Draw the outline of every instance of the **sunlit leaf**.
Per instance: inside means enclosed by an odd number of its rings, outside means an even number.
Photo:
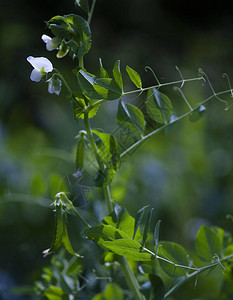
[[[103,99],[110,100],[114,100],[119,99],[122,95],[121,90],[120,90],[118,85],[117,84],[113,79],[109,78],[98,78],[95,80],[95,84],[93,86],[97,93],[101,95]]]
[[[103,99],[103,95],[102,97],[99,93],[97,93],[93,86],[95,82],[96,78],[95,76],[82,70],[81,69],[78,73],[77,77],[80,88],[83,94],[90,99],[95,100],[99,100]]]
[[[106,287],[103,293],[103,294],[105,298],[103,299],[110,300],[123,300],[124,298],[123,293],[120,287],[115,283],[109,283]]]
[[[149,261],[153,259],[152,255],[142,250],[142,248],[141,244],[134,240],[127,238],[122,238],[124,239],[119,239],[112,241],[105,241],[101,244],[105,247],[109,249],[115,253],[119,255],[122,255],[129,259],[137,261]]]
[[[118,229],[110,225],[99,225],[88,228],[84,232],[85,234],[88,238],[93,240],[101,245],[102,245],[104,241],[113,241],[117,239],[128,238],[129,238],[127,234],[121,230]]]
[[[127,65],[126,70],[131,80],[135,85],[137,87],[141,89],[142,87],[142,83],[140,75],[134,70],[128,66]]]
[[[120,69],[120,60],[116,61],[116,62],[113,69],[113,76],[121,92],[123,91],[123,86],[122,75]]]
[[[51,300],[62,300],[64,295],[64,290],[63,292],[62,288],[54,286],[55,285],[50,285],[50,287],[45,290],[44,294],[46,297],[46,299]]]
[[[106,70],[104,69],[101,58],[99,58],[99,62],[100,72],[100,78],[109,78],[109,76]]]

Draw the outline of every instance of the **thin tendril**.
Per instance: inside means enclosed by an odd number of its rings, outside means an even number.
[[[181,86],[180,88],[178,87],[174,87],[175,92],[176,91],[179,91],[182,97],[188,106],[191,112],[193,110],[190,104],[186,98],[182,90],[181,91]]]
[[[146,73],[149,69],[151,71],[153,75],[159,86],[160,87],[161,86],[160,82],[157,77],[155,73],[151,67],[147,66],[145,68]]]
[[[211,90],[215,98],[221,102],[225,103],[226,107],[226,109],[229,109],[227,101],[224,100],[219,97],[218,96],[213,87],[208,77],[204,71],[200,68],[199,69],[199,73],[203,75]]]
[[[181,90],[183,88],[185,81],[183,76],[179,68],[178,67],[177,65],[176,67],[175,67],[177,71],[178,71],[180,76],[182,80],[182,82],[180,88]]]

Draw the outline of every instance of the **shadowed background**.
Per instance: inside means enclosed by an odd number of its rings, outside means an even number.
[[[41,267],[48,262],[50,258],[42,258],[41,251],[49,247],[53,231],[53,213],[49,206],[63,179],[74,172],[73,162],[76,142],[74,138],[82,127],[82,122],[76,123],[72,118],[71,108],[66,98],[66,90],[62,91],[60,97],[48,94],[46,84],[31,82],[29,78],[32,69],[26,59],[29,55],[48,57],[70,82],[75,88],[76,80],[69,70],[77,65],[69,56],[59,61],[55,56],[55,52],[47,52],[41,37],[44,33],[51,35],[43,22],[56,15],[62,15],[76,12],[72,1],[14,1],[1,3],[0,22],[0,178],[0,283],[0,299],[14,299],[12,295],[8,297],[5,288],[24,284],[28,285],[40,276]],[[170,135],[159,134],[151,139],[123,164],[112,188],[113,198],[126,206],[131,214],[135,216],[136,210],[149,203],[154,209],[154,224],[158,219],[162,219],[161,232],[162,239],[179,242],[191,248],[197,230],[201,224],[215,224],[231,230],[232,223],[226,219],[226,215],[233,212],[233,171],[232,147],[233,143],[233,133],[232,110],[224,111],[225,105],[214,100],[207,107],[207,111],[202,119],[196,123],[182,121]],[[217,91],[230,88],[222,76],[225,71],[232,79],[233,45],[232,41],[233,15],[228,0],[204,5],[197,2],[186,3],[182,1],[160,0],[132,1],[98,0],[91,25],[92,35],[92,49],[85,58],[85,67],[92,73],[98,72],[98,57],[102,58],[103,63],[107,70],[111,70],[116,60],[120,58],[122,71],[127,64],[139,72],[145,86],[154,84],[153,75],[143,70],[148,65],[153,69],[161,82],[166,82],[181,79],[175,67],[179,67],[185,78],[197,77],[199,66],[206,72]],[[114,132],[118,126],[113,121],[118,106],[112,102],[101,109],[99,116],[92,120],[92,127],[102,128],[107,132]],[[210,90],[200,84],[190,84],[187,88],[187,97],[193,104],[202,101],[211,94]],[[80,239],[77,221],[71,219],[74,229],[71,235],[77,248]],[[179,99],[172,89],[163,91],[168,93],[171,99]],[[124,71],[126,90],[130,84]]]

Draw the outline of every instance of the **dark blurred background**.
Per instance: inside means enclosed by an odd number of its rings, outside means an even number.
[[[6,288],[31,283],[40,276],[40,270],[50,259],[42,258],[41,251],[49,247],[53,231],[53,213],[49,205],[59,188],[61,180],[73,172],[74,151],[76,143],[75,137],[82,128],[82,122],[77,123],[73,120],[71,108],[66,99],[66,91],[62,91],[59,97],[47,93],[47,85],[30,81],[31,65],[25,60],[29,55],[48,57],[70,82],[75,87],[75,78],[69,70],[77,65],[67,56],[60,62],[55,56],[55,52],[47,52],[41,37],[44,33],[50,35],[44,22],[56,15],[62,15],[76,12],[73,1],[41,1],[14,0],[1,2],[0,10],[0,186],[0,299],[17,299],[7,295]],[[193,248],[193,239],[199,226],[203,224],[214,224],[231,230],[231,224],[225,217],[233,211],[233,159],[232,155],[233,133],[232,109],[226,112],[224,104],[213,100],[207,106],[207,111],[202,119],[196,123],[192,123],[187,120],[182,121],[170,135],[159,134],[151,139],[123,164],[112,188],[113,198],[127,206],[130,213],[135,216],[137,209],[149,203],[154,209],[154,222],[162,219],[161,232],[162,238],[181,243],[189,248]],[[179,67],[185,78],[197,77],[199,66],[207,73],[216,91],[230,88],[222,75],[225,71],[233,79],[233,13],[230,1],[211,2],[207,1],[137,0],[98,0],[91,25],[93,38],[92,49],[85,58],[85,66],[91,73],[96,73],[98,68],[98,58],[101,57],[105,67],[110,71],[117,59],[121,60],[122,71],[128,65],[138,71],[142,78],[145,86],[154,84],[153,75],[143,70],[148,65],[153,68],[161,82],[166,82],[181,79],[175,67]],[[117,125],[113,122],[117,106],[112,102],[103,107],[99,116],[92,120],[92,127],[102,127],[108,132],[113,132]],[[187,98],[194,104],[199,102],[211,95],[211,90],[200,83],[188,84],[185,90]],[[170,89],[165,91],[178,102],[182,100]],[[128,85],[127,73],[122,73]],[[77,236],[77,225],[72,236]]]

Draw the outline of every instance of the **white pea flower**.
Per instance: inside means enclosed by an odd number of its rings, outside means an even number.
[[[48,92],[52,94],[53,93],[57,94],[58,96],[61,90],[62,82],[59,78],[55,77],[57,76],[52,76],[51,78],[47,80],[48,84]]]
[[[46,49],[49,51],[51,51],[57,49],[59,45],[59,39],[55,37],[56,38],[52,38],[47,35],[43,34],[41,38],[42,38],[43,42],[44,41],[46,45]]]
[[[42,57],[36,57],[29,56],[27,59],[27,60],[33,67],[34,68],[32,72],[31,73],[30,78],[32,81],[39,82],[44,75],[48,73],[53,71],[53,66],[51,62],[46,58]]]

